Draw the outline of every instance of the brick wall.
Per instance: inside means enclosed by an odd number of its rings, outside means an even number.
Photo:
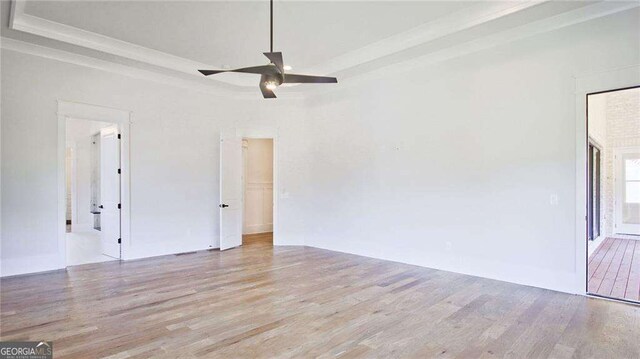
[[[602,222],[604,225],[604,234],[611,235],[614,231],[614,149],[625,147],[640,147],[640,89],[636,89],[613,92],[601,95],[606,97],[606,144],[602,154],[603,158],[602,179],[602,200],[603,205],[602,216]]]

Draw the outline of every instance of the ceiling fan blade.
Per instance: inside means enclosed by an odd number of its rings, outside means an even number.
[[[284,74],[284,67],[282,53],[280,52],[265,52],[267,53],[263,53],[277,68],[280,72],[282,74]]]
[[[284,83],[337,83],[337,79],[334,77],[312,76],[310,75],[286,74],[285,74],[284,79]]]
[[[226,70],[198,70],[199,72],[205,76],[207,76],[219,73],[226,72]]]
[[[263,96],[265,99],[276,98],[277,98],[273,91],[267,88],[266,85],[266,77],[263,75],[261,78],[259,86]]]
[[[260,74],[264,74],[268,73],[271,68],[269,65],[263,65],[259,66],[249,67],[244,68],[228,70],[197,70],[201,73],[206,76],[227,72],[245,73]]]

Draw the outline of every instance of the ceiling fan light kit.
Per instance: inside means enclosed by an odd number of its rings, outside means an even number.
[[[333,77],[292,74],[285,73],[284,71],[292,68],[289,66],[285,66],[281,52],[273,52],[273,0],[270,0],[270,52],[263,53],[271,62],[266,65],[227,70],[198,70],[202,75],[207,76],[227,72],[246,73],[257,74],[261,75],[259,86],[264,98],[277,98],[273,91],[278,87],[284,83],[288,84],[301,83],[337,83],[337,79]]]

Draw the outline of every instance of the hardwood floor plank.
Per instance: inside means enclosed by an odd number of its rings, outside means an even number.
[[[107,262],[73,267],[64,272],[0,279],[0,339],[5,340],[53,340],[55,358],[191,358],[195,357],[338,358],[494,358],[498,357],[575,358],[640,358],[640,307],[603,301],[486,279],[306,247],[272,247],[269,235],[256,235],[242,247],[223,252],[213,251],[124,262]],[[629,268],[629,278],[640,275],[634,268],[640,248],[627,246],[621,253],[620,269]],[[611,264],[615,256],[608,254],[617,242],[612,242],[595,253]],[[620,291],[622,278],[618,275],[611,283],[616,293]],[[595,279],[607,279],[602,269],[594,270]],[[640,291],[627,286],[626,291]]]
[[[598,293],[601,286],[617,252],[623,240],[617,239],[612,239],[612,243],[610,247],[605,254],[599,265],[597,269],[588,283],[589,285],[589,291],[593,293]]]
[[[616,277],[611,291],[609,296],[616,298],[624,298],[626,290],[630,275],[631,268],[631,264],[636,245],[636,241],[628,240],[628,242],[622,257],[620,265],[616,274]]]
[[[630,300],[640,301],[640,242],[636,241],[634,252],[632,258],[632,262],[631,267],[629,273],[629,277],[626,288],[624,298]]]
[[[606,272],[599,287],[597,292],[603,295],[610,296],[613,289],[614,284],[619,272],[621,267],[624,255],[629,244],[629,240],[620,240],[620,243],[613,256]]]

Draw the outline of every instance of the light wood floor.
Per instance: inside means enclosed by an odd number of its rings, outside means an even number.
[[[242,238],[243,245],[249,245],[265,247],[264,249],[266,249],[273,246],[273,233],[269,232],[267,233],[263,233],[251,234],[243,235],[243,240]]]
[[[640,311],[639,307],[407,265],[305,247],[272,247],[259,242],[223,252],[213,251],[135,261],[99,263],[70,268],[67,272],[1,279],[1,340],[53,340],[55,358],[90,358],[205,357],[228,358],[262,357],[293,358],[323,357],[444,358],[640,358]]]

